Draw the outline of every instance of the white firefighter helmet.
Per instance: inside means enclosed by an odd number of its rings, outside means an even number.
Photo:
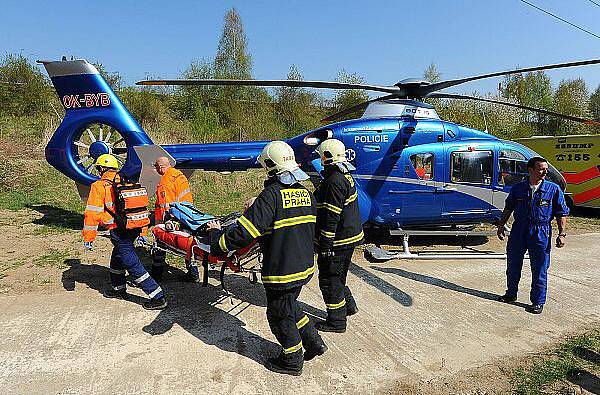
[[[294,151],[288,144],[282,141],[272,141],[265,146],[258,158],[258,161],[267,172],[270,177],[288,171],[293,173],[295,170],[299,170],[298,164],[296,163]]]
[[[320,144],[317,150],[321,158],[322,165],[330,165],[336,163],[342,163],[347,162],[345,153],[346,149],[344,145],[340,140],[334,139],[327,139]]]

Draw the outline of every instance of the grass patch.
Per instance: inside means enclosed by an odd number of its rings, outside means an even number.
[[[52,249],[46,254],[38,257],[34,259],[33,264],[39,267],[55,267],[62,270],[69,267],[64,263],[67,258],[72,257],[74,251],[68,250],[62,250]]]
[[[44,114],[35,116],[19,117],[7,115],[0,116],[0,139],[13,142],[18,142],[17,147],[13,146],[11,150],[21,150],[26,147],[32,149],[39,146],[40,150],[33,150],[30,154],[43,159],[43,149],[42,144],[58,126],[58,118],[50,114]]]
[[[263,183],[266,176],[264,171],[260,170],[250,170],[246,172],[237,172],[227,175],[211,172],[196,171],[190,181],[192,192],[196,206],[201,210],[212,214],[219,215],[229,213],[233,211],[243,211],[243,205],[244,201],[253,196],[257,196],[263,188]]]
[[[514,373],[514,384],[515,392],[519,394],[528,394],[561,393],[570,386],[569,382],[581,371],[589,372],[593,375],[597,375],[600,371],[600,362],[587,356],[600,354],[600,330],[596,330],[590,333],[567,339],[559,348],[547,356],[541,356],[538,360],[534,361],[530,367],[517,369]]]
[[[73,212],[81,212],[83,207],[75,186],[74,182],[64,176],[54,169],[43,160],[26,160],[18,158],[13,158],[8,160],[4,167],[0,167],[0,209],[17,210],[43,205],[50,206]]]
[[[4,277],[6,276],[5,272],[10,270],[14,270],[22,266],[27,263],[27,260],[23,259],[13,259],[15,260],[10,260],[3,263],[0,263],[0,274],[3,278]]]
[[[71,230],[69,227],[54,225],[42,225],[34,230],[31,234],[35,236],[39,236],[41,237],[49,235],[59,234],[67,232]]]

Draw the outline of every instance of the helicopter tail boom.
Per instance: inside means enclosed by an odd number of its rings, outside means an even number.
[[[133,147],[153,143],[149,137],[131,115],[109,85],[93,65],[84,60],[41,61],[49,75],[65,111],[65,117],[46,146],[45,155],[48,163],[80,185],[89,186],[97,177],[94,167],[95,158],[106,153],[115,155],[122,166],[121,171],[126,175],[136,177],[142,167]]]

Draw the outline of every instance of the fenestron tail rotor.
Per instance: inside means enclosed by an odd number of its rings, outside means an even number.
[[[114,155],[122,167],[127,162],[127,148],[125,140],[117,130],[108,125],[100,123],[92,123],[80,131],[80,133],[76,134],[73,141],[75,157],[74,158],[77,165],[88,174],[94,176],[99,176],[96,171],[94,164],[97,157],[104,153],[108,153]]]
[[[546,65],[495,72],[457,79],[441,81],[434,83],[419,79],[405,79],[391,86],[374,85],[324,81],[272,80],[247,80],[197,79],[151,80],[138,81],[137,85],[178,85],[182,86],[197,85],[218,85],[247,86],[280,87],[317,88],[340,90],[355,89],[385,93],[386,95],[360,103],[352,107],[343,110],[324,118],[322,122],[331,122],[366,108],[371,103],[396,98],[421,100],[425,98],[466,99],[505,105],[591,125],[596,125],[600,123],[592,120],[512,103],[489,99],[463,95],[435,93],[440,90],[465,83],[488,78],[497,77],[521,73],[589,65],[600,64],[600,59],[587,60]]]

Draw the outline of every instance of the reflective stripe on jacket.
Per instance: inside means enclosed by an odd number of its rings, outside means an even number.
[[[193,199],[190,188],[189,182],[183,173],[172,166],[165,173],[162,177],[157,187],[156,193],[155,214],[155,223],[162,223],[165,214],[168,210],[168,205],[175,202],[188,202],[193,203]]]
[[[110,181],[120,181],[116,171],[107,171],[102,175],[100,180],[95,181],[91,186],[84,214],[84,221],[82,234],[85,242],[93,242],[97,234],[98,226],[102,225],[110,229],[117,228],[113,216],[105,210],[115,211],[114,202],[115,198],[113,185]]]
[[[239,219],[237,223],[229,227],[223,232],[211,232],[211,250],[227,252],[245,247],[254,239],[258,238],[263,258],[261,276],[264,287],[274,289],[283,289],[300,286],[308,282],[315,271],[314,252],[314,234],[316,218],[316,206],[314,196],[302,184],[285,185],[276,178],[271,178],[265,182],[265,187],[254,202]]]
[[[317,215],[316,235],[320,250],[340,250],[354,247],[362,243],[364,238],[358,203],[358,195],[354,180],[349,173],[342,173],[337,166],[328,166],[322,171],[323,179],[316,192],[318,214]]]

